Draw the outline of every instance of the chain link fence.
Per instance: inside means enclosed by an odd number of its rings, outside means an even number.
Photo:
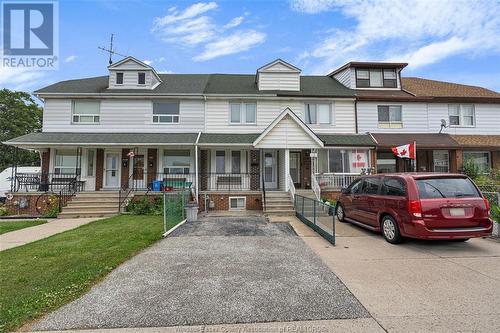
[[[294,204],[297,217],[304,223],[310,227],[332,244],[335,245],[335,208],[329,204],[313,199],[299,195],[295,195]]]

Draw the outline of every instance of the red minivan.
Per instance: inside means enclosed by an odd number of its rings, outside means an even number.
[[[400,243],[404,237],[424,239],[445,239],[461,241],[465,241],[473,237],[489,236],[492,231],[492,221],[490,217],[489,204],[471,179],[461,174],[415,173],[400,173],[374,175],[361,177],[342,190],[336,206],[336,215],[339,221],[352,223],[382,233],[385,239],[391,243]]]

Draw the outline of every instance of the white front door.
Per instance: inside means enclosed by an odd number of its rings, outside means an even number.
[[[96,157],[96,150],[94,149],[88,149],[84,155],[83,161],[87,161],[86,162],[81,164],[86,165],[86,169],[84,173],[85,187],[84,187],[86,191],[94,191],[95,189],[95,179],[96,167],[95,163]]]
[[[107,153],[106,155],[105,172],[105,186],[111,188],[115,188],[119,187],[119,153]]]
[[[264,151],[263,166],[263,172],[264,184],[266,189],[277,189],[277,151]]]

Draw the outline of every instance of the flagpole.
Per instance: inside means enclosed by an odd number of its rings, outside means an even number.
[[[417,172],[417,145],[415,140],[414,143],[414,172]]]

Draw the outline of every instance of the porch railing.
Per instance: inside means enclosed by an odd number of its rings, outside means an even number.
[[[178,174],[160,173],[134,172],[122,187],[122,190],[128,189],[136,191],[144,190],[145,191],[163,191],[165,187],[176,189],[183,189],[194,188],[195,184],[195,173]]]
[[[317,177],[312,177],[311,180],[311,187],[314,193],[317,200],[320,200],[321,196],[321,187],[320,187],[316,178]]]
[[[295,187],[293,180],[290,174],[288,173],[287,172],[287,177],[288,191],[290,195],[292,201],[296,200],[295,199],[295,194],[296,190]]]
[[[11,181],[11,188],[13,192],[25,191],[28,192],[38,192],[59,191],[63,190],[77,192],[83,191],[85,186],[85,182],[80,180],[80,176],[76,174],[40,173],[16,173]]]
[[[241,191],[260,190],[260,173],[201,173],[199,176],[200,186],[200,190],[215,191]]]
[[[360,174],[341,174],[326,173],[322,174],[316,174],[314,178],[315,178],[318,184],[319,188],[325,190],[325,189],[330,190],[340,190],[341,188],[349,186],[352,182],[360,176]]]

